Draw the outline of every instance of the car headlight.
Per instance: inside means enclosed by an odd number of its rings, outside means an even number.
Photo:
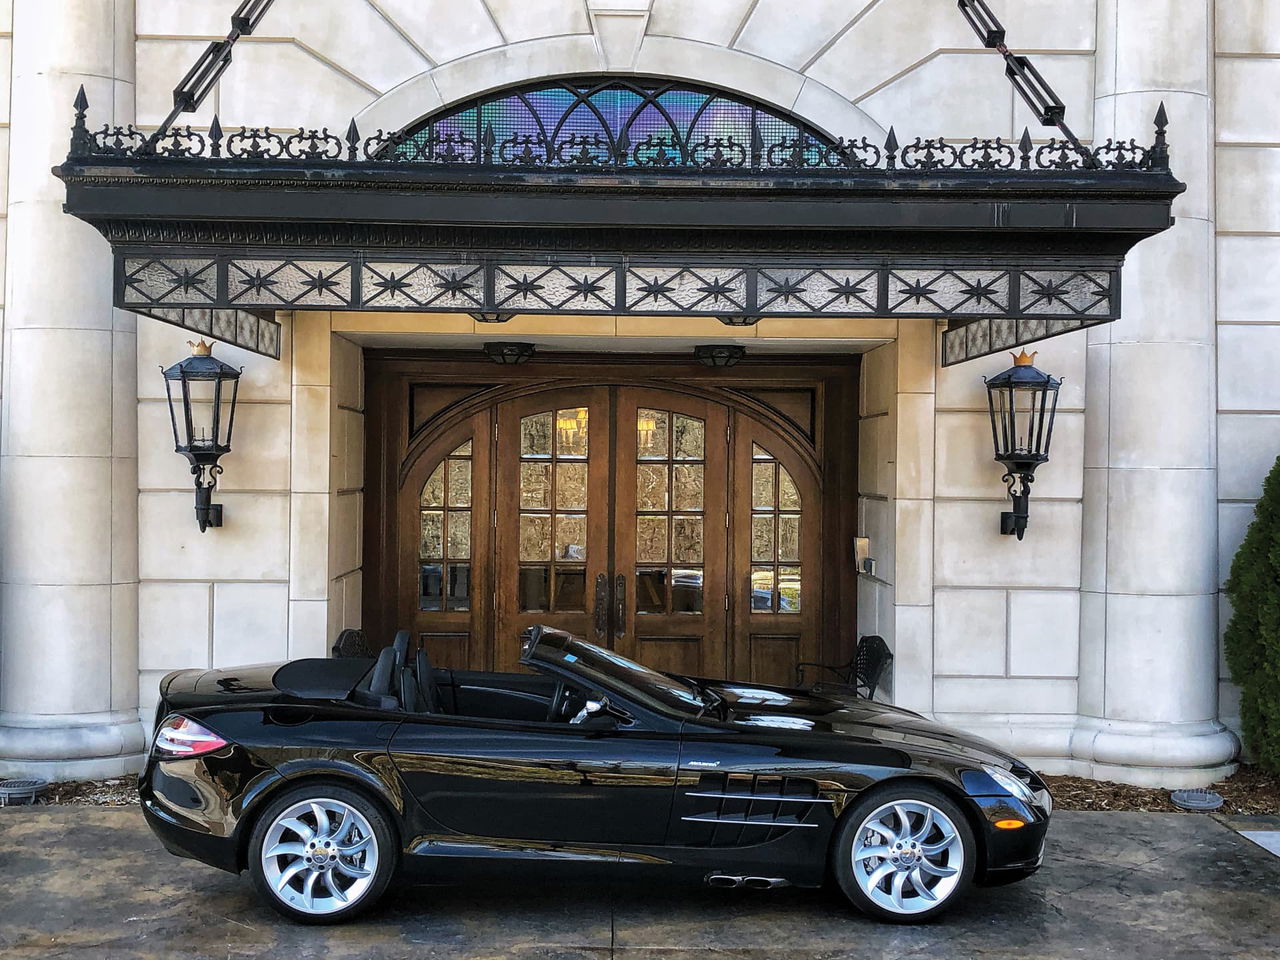
[[[982,768],[997,784],[1013,796],[1026,803],[1030,804],[1035,802],[1035,793],[1026,783],[1007,771],[984,764]]]

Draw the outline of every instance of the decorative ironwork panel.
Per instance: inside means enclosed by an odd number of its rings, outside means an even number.
[[[1062,319],[1040,318],[991,318],[952,321],[942,335],[942,365],[947,366],[1012,349],[1052,337],[1108,322],[1114,318],[1096,318],[1075,317]]]
[[[352,265],[346,260],[237,260],[229,261],[228,294],[230,302],[242,306],[297,306],[320,307],[345,306],[351,302],[352,284]]]
[[[117,298],[119,306],[226,307],[420,310],[523,313],[639,314],[952,317],[1075,318],[1112,319],[1119,313],[1115,269],[1023,269],[995,266],[978,268],[880,264],[822,266],[811,262],[781,264],[717,263],[636,264],[623,257],[613,264],[550,263],[530,264],[491,258],[450,263],[435,259],[365,260],[361,255],[338,259],[153,257],[123,256]]]
[[[744,311],[747,300],[747,270],[727,268],[698,268],[663,266],[652,267],[636,266],[626,271],[626,310],[640,313],[699,312],[731,313]]]
[[[267,315],[237,309],[212,309],[147,307],[133,309],[138,313],[208,337],[214,338],[274,359],[279,359],[281,350],[281,335],[279,322]]]
[[[768,313],[793,314],[797,311],[854,315],[873,315],[878,312],[879,271],[864,268],[836,269],[790,269],[762,268],[758,273],[756,310]]]
[[[1022,270],[1021,285],[1021,312],[1028,314],[1106,316],[1109,312],[1112,296],[1112,278],[1110,272],[1084,272],[1065,270]]]
[[[117,272],[116,304],[271,356],[279,353],[279,325],[262,315],[262,310],[318,307],[333,310],[363,309],[517,314],[678,314],[705,316],[923,317],[954,320],[944,337],[943,363],[953,363],[1111,320],[1119,315],[1118,268],[1043,269],[1000,266],[955,268],[887,263],[848,264],[838,267],[810,263],[718,263],[636,264],[623,257],[611,264],[553,263],[527,264],[492,257],[447,263],[438,258],[365,259],[361,256],[319,260],[285,257],[145,257],[120,255]]]
[[[373,261],[365,263],[361,275],[361,302],[363,306],[400,309],[433,308],[479,309],[484,306],[484,268],[478,264],[458,264]]]
[[[139,304],[212,304],[217,297],[215,262],[212,258],[125,258],[123,268],[123,306]]]
[[[888,312],[898,314],[924,311],[943,315],[1005,313],[1010,309],[1010,271],[944,270],[895,270],[889,274]]]
[[[1149,146],[1112,138],[1091,148],[1068,135],[1035,145],[1026,129],[1017,143],[996,138],[949,141],[943,138],[918,139],[901,146],[892,128],[883,144],[831,136],[799,119],[733,92],[663,78],[582,76],[501,89],[447,109],[408,128],[363,136],[352,119],[341,137],[326,127],[277,130],[243,126],[226,133],[216,116],[207,132],[189,126],[168,128],[155,137],[130,125],[87,128],[88,99],[77,97],[69,158],[160,158],[166,161],[213,160],[234,165],[356,166],[364,163],[487,168],[559,168],[582,172],[638,171],[801,172],[807,175],[879,169],[901,176],[928,175],[938,171],[984,174],[994,171],[1168,171],[1167,117],[1157,113],[1155,141]]]
[[[539,310],[595,312],[613,312],[616,300],[616,270],[612,267],[566,265],[557,266],[518,264],[502,264],[494,267],[494,307],[503,310]]]

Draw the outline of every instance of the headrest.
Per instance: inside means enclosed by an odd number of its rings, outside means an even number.
[[[392,647],[387,647],[380,652],[374,666],[371,676],[369,690],[372,695],[387,695],[392,693],[391,684],[396,668],[396,652]]]
[[[395,636],[392,647],[395,657],[395,668],[399,669],[404,667],[407,661],[408,651],[411,635],[409,631],[402,629]]]

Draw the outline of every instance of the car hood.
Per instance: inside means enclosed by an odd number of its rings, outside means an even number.
[[[900,745],[904,748],[923,748],[960,756],[971,762],[990,763],[1007,769],[1017,761],[1010,753],[983,738],[931,721],[912,711],[837,691],[807,691],[787,688],[721,683],[704,683],[722,698],[727,709],[727,721],[735,726],[762,732],[766,730],[787,731],[796,735],[833,736],[875,741],[888,746]]]

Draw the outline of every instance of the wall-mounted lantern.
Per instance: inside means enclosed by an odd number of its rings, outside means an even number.
[[[163,371],[176,452],[186,457],[190,464],[196,491],[196,517],[201,531],[222,525],[222,505],[210,502],[221,469],[218,459],[230,451],[235,409],[241,371],[211,356],[212,346],[201,339],[199,343],[188,342],[192,349],[192,355]],[[175,398],[174,384],[180,385],[180,397]]]
[[[1004,479],[1014,508],[1001,514],[1001,534],[1023,538],[1028,523],[1030,487],[1037,467],[1048,461],[1059,389],[1062,381],[1039,370],[1033,364],[1036,353],[1029,355],[1024,350],[1015,356],[1013,366],[990,378],[984,378],[988,394],[995,458],[1005,469]]]

